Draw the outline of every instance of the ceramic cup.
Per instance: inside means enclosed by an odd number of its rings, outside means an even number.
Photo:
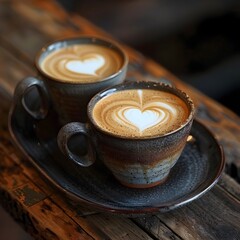
[[[25,110],[36,119],[41,119],[45,118],[50,108],[49,107],[52,103],[54,110],[58,113],[60,121],[64,124],[73,121],[79,121],[86,122],[87,118],[87,105],[92,96],[98,92],[106,88],[120,83],[124,81],[127,69],[128,61],[127,56],[121,46],[116,43],[109,40],[90,36],[82,36],[77,38],[64,39],[53,42],[42,48],[38,54],[35,63],[38,73],[38,77],[29,77],[20,82],[16,88],[15,93],[15,100],[18,101],[21,99]],[[25,95],[35,87],[40,97],[41,103],[38,109],[29,109]]]
[[[69,123],[61,128],[57,138],[59,148],[70,160],[83,167],[91,166],[97,158],[105,164],[116,178],[125,186],[137,188],[146,188],[155,186],[164,182],[178,159],[184,147],[191,128],[194,116],[194,106],[192,101],[187,94],[171,86],[163,84],[150,82],[133,82],[121,84],[103,91],[94,96],[88,104],[88,116],[89,120],[86,124],[78,122]],[[82,141],[76,147],[82,150],[82,155],[77,154],[69,147],[70,139],[74,136],[81,136],[85,143],[84,145]]]

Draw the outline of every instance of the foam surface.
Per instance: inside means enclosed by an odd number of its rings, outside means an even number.
[[[41,66],[42,70],[49,75],[58,79],[61,81],[82,82],[93,82],[100,81],[113,74],[119,71],[122,65],[123,60],[119,54],[115,50],[107,48],[107,47],[90,44],[79,44],[65,47],[57,50],[51,53],[42,61]]]
[[[135,137],[155,136],[168,133],[178,128],[183,124],[184,124],[189,115],[189,109],[183,100],[172,94],[167,92],[145,89],[143,90],[127,90],[115,93],[104,98],[96,104],[93,110],[93,117],[97,125],[104,130],[120,136]]]

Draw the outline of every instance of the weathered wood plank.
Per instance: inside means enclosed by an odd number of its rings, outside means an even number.
[[[102,230],[107,235],[108,235],[109,239],[130,239],[128,240],[135,239],[153,239],[148,235],[144,231],[137,227],[136,226],[133,222],[129,221],[129,219],[122,217],[118,216],[114,216],[107,214],[98,214],[96,215],[91,215],[86,218],[91,221],[93,224],[97,224]]]
[[[144,227],[150,229],[155,236],[158,237],[159,231],[159,227],[163,223],[170,229],[183,239],[194,239],[198,240],[205,239],[240,239],[240,234],[239,219],[240,221],[239,203],[236,199],[230,196],[220,188],[217,185],[213,190],[198,200],[186,206],[171,212],[157,215],[154,217],[147,217],[144,219],[137,219],[136,221]],[[223,202],[222,199],[226,199]]]
[[[240,187],[239,183],[235,182],[237,181],[233,179],[233,178],[228,175],[224,173],[220,179],[218,183],[218,185],[222,187],[225,191],[232,195],[240,202]]]
[[[180,209],[167,213],[143,217],[132,220],[125,218],[97,213],[94,209],[88,208],[81,204],[72,202],[57,192],[43,180],[41,175],[31,166],[26,158],[21,156],[10,142],[10,138],[7,128],[7,115],[9,108],[11,96],[16,85],[23,77],[34,74],[33,61],[36,53],[46,42],[62,37],[75,36],[81,33],[108,36],[102,30],[97,28],[87,21],[76,15],[70,16],[62,10],[53,1],[32,1],[8,1],[0,2],[0,64],[7,67],[0,67],[0,92],[1,96],[0,107],[0,190],[0,201],[13,215],[18,221],[23,223],[35,237],[49,239],[76,239],[80,238],[109,239],[148,239],[152,238],[167,239],[230,239],[240,239],[239,230],[240,192],[238,184],[228,176],[224,175],[219,184],[207,194],[198,200]],[[193,98],[198,108],[197,116],[214,134],[224,148],[227,162],[227,173],[234,173],[240,179],[239,172],[240,118],[219,104],[181,82],[174,76],[157,64],[145,58],[140,54],[125,46],[130,58],[130,67],[129,76],[137,78],[153,78],[158,79],[162,77],[173,80],[174,84],[189,93]]]
[[[180,236],[184,239],[224,239],[228,240],[230,235],[232,239],[240,239],[240,228],[239,224],[240,218],[240,214],[239,207],[240,209],[239,201],[224,191],[218,186],[215,186],[210,192],[206,194],[201,198],[190,204],[185,207],[176,210],[163,215],[161,214],[158,215],[159,219],[176,232]],[[171,221],[174,215],[175,221]]]
[[[41,229],[44,225],[45,229],[45,233],[39,233],[39,235],[43,236],[43,239],[52,239],[52,237],[48,236],[48,235],[50,231],[53,236],[57,239],[63,239],[61,240],[69,239],[73,240],[78,239],[93,239],[90,235],[83,230],[83,229],[64,213],[64,211],[56,205],[50,200],[48,199],[44,199],[46,200],[42,201],[35,205],[31,207],[32,208],[28,211],[38,220],[38,226],[36,226],[37,229]]]
[[[0,66],[1,64],[0,73],[0,82],[1,88],[7,92],[8,94],[13,95],[14,89],[17,83],[26,76],[34,74],[33,70],[27,65],[22,62],[21,57],[20,59],[18,55],[13,55],[6,50],[0,46]]]
[[[153,216],[148,216],[134,219],[133,221],[137,223],[140,226],[146,230],[144,231],[146,231],[153,236],[158,239],[165,240],[178,240],[182,239],[168,227],[155,215],[151,215]]]
[[[10,212],[14,219],[21,224],[24,228],[28,232],[37,239],[63,239],[61,240],[70,239],[93,239],[90,235],[86,233],[83,229],[64,213],[62,209],[59,208],[53,203],[47,199],[42,200],[35,204],[30,207],[32,209],[26,208],[22,205],[16,200],[14,195],[8,193],[1,188],[0,189],[1,203],[6,210]],[[38,192],[36,193],[28,184],[28,187],[17,191],[17,195],[23,199],[26,197],[24,191],[31,195],[32,193],[35,197],[38,195],[42,196]],[[23,203],[31,204],[28,201],[24,200]],[[31,201],[34,198],[30,197]],[[20,191],[23,190],[23,192]]]
[[[81,238],[88,239],[92,239],[85,231],[68,216],[64,213],[65,212],[47,198],[47,194],[35,185],[27,176],[21,172],[22,168],[11,159],[6,153],[1,151],[0,177],[0,202],[4,207],[14,218],[17,221],[31,234],[40,239],[76,239]],[[38,178],[34,180],[38,183]],[[52,214],[49,213],[53,210]]]
[[[44,42],[50,40],[49,38],[37,30],[37,28],[32,25],[31,22],[24,18],[19,16],[19,15],[14,9],[15,4],[19,4],[16,1],[13,5],[11,1],[5,4],[1,4],[0,13],[0,41],[11,51],[15,54],[19,56],[25,57],[29,62],[33,62],[36,54],[36,50],[41,48]],[[42,25],[40,20],[38,25]]]

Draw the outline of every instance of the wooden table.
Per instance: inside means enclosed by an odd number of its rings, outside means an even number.
[[[12,145],[7,126],[8,114],[15,86],[24,77],[35,74],[33,63],[36,52],[47,42],[61,37],[74,36],[84,33],[98,35],[108,35],[79,16],[69,15],[54,2],[50,0],[24,1],[0,1],[0,131],[0,203],[27,232],[37,239],[165,239],[240,239],[240,185],[236,182],[240,180],[240,118],[224,107],[186,85],[157,64],[125,46],[130,58],[130,64],[128,77],[135,76],[142,78],[169,78],[177,86],[188,92],[193,98],[198,109],[197,114],[197,119],[210,129],[223,147],[225,152],[226,168],[218,184],[202,197],[185,206],[166,213],[160,213],[150,216],[135,218],[129,218],[101,213],[82,204],[68,200],[58,191],[54,190],[52,186],[46,183],[43,178],[20,152]]]

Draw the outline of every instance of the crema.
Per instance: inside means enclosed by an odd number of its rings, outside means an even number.
[[[55,78],[59,81],[66,81],[80,83],[89,83],[94,82],[101,81],[110,76],[115,74],[122,68],[123,64],[123,59],[121,55],[115,49],[103,46],[91,44],[77,44],[73,45],[70,45],[56,50],[50,53],[43,60],[40,65],[41,69],[50,76]]]
[[[119,91],[105,97],[96,103],[93,109],[93,117],[94,121],[98,127],[107,132],[120,136],[133,138],[152,137],[166,134],[175,130],[182,126],[186,121],[190,113],[189,109],[184,101],[177,96],[171,93],[163,91],[146,89],[133,89],[129,90]]]

